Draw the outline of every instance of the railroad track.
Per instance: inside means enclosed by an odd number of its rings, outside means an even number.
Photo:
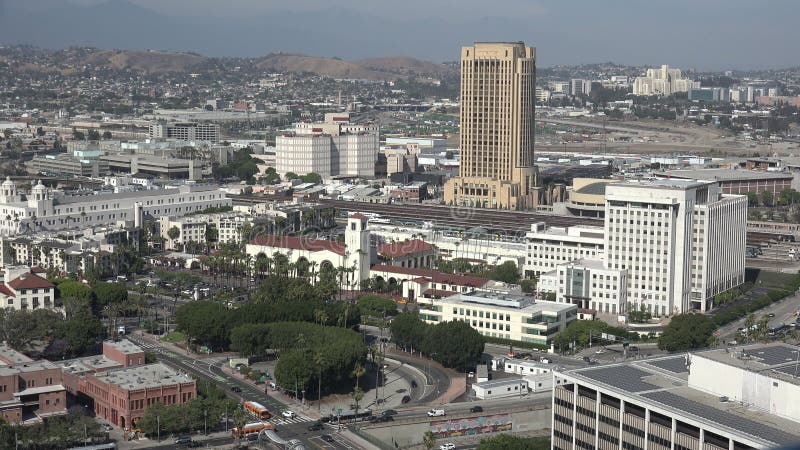
[[[378,214],[382,217],[412,224],[423,225],[426,221],[438,227],[450,227],[467,231],[479,229],[483,232],[494,234],[514,235],[523,238],[534,223],[543,222],[549,226],[565,227],[578,225],[603,227],[604,221],[600,219],[557,215],[532,212],[456,207],[441,205],[380,204],[327,199],[319,199],[318,203],[334,206],[338,209],[352,213],[358,212]],[[760,246],[769,242],[787,240],[787,235],[778,233],[758,232],[747,231],[747,245]],[[230,196],[235,202],[262,203],[270,200],[264,196]]]

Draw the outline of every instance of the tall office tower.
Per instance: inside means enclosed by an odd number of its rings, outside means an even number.
[[[610,184],[606,187],[605,249],[606,268],[628,270],[627,298],[637,309],[641,304],[654,315],[663,316],[686,312],[693,308],[705,312],[710,309],[713,296],[744,283],[744,270],[747,206],[747,197],[739,195],[724,195],[716,182],[674,179]]]
[[[445,187],[445,200],[447,204],[505,209],[522,209],[536,204],[537,173],[533,164],[535,83],[535,48],[525,46],[523,42],[477,43],[473,46],[461,48],[461,94],[460,133],[461,157],[460,176],[449,180]]]

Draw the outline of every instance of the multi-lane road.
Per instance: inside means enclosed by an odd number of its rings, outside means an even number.
[[[210,380],[221,388],[226,390],[228,395],[238,401],[246,400],[257,401],[268,408],[273,416],[269,421],[276,425],[277,432],[281,438],[288,440],[297,439],[307,444],[307,448],[346,449],[355,448],[338,436],[332,435],[334,441],[328,442],[322,440],[322,435],[329,434],[335,430],[329,426],[319,431],[311,431],[307,428],[316,420],[304,414],[299,404],[285,404],[249,383],[230,375],[221,368],[227,361],[223,358],[197,358],[192,355],[176,353],[157,342],[133,333],[126,338],[156,355],[158,359],[178,369],[183,370],[202,380]],[[298,416],[294,419],[285,419],[281,416],[281,412],[287,409],[294,411]],[[233,437],[213,439],[217,445],[234,443]],[[238,388],[240,392],[233,392],[234,387]],[[174,445],[162,447],[174,449]],[[316,445],[310,446],[312,440]],[[326,444],[321,447],[320,442]]]

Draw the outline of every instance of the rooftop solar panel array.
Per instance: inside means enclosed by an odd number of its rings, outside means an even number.
[[[781,368],[773,369],[782,373],[796,378],[800,378],[800,365],[796,364],[790,364]]]
[[[757,359],[765,365],[770,366],[785,364],[789,362],[795,362],[798,358],[798,349],[784,346],[774,346],[770,347],[764,347],[751,350],[744,350],[745,354]]]
[[[582,370],[581,375],[601,383],[633,393],[647,391],[660,388],[659,386],[643,381],[641,379],[652,374],[635,367],[615,365],[613,366],[603,367],[594,369]]]
[[[676,357],[647,361],[647,364],[670,372],[675,373],[688,373],[684,356],[678,356]]]
[[[800,434],[790,434],[786,432],[745,418],[689,399],[666,391],[656,391],[640,395],[644,397],[659,403],[714,422],[723,426],[781,445],[797,444],[800,440]]]

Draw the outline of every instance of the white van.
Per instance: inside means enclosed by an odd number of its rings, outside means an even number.
[[[441,409],[432,409],[427,412],[428,417],[439,417],[444,416],[446,415],[445,410]]]

